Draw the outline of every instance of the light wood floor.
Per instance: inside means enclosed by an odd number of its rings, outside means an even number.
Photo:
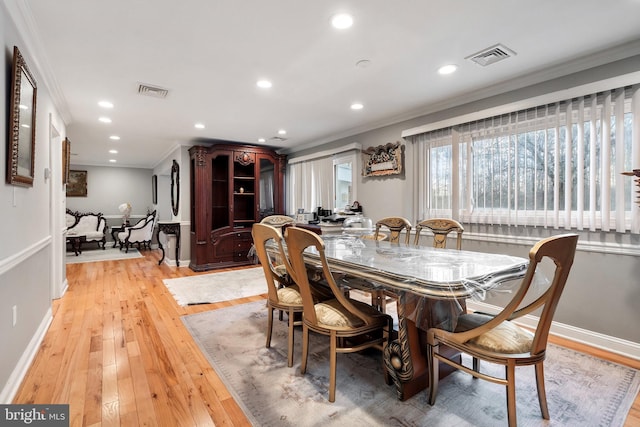
[[[250,424],[181,322],[180,316],[263,299],[266,295],[239,299],[231,302],[183,307],[178,306],[163,284],[161,279],[197,275],[188,268],[158,266],[159,251],[144,251],[145,258],[67,265],[68,289],[64,297],[53,302],[54,318],[38,353],[15,398],[13,403],[70,403],[70,426],[244,426]],[[565,341],[554,340],[560,344],[639,369],[640,362]],[[625,426],[640,426],[640,398],[637,397]]]

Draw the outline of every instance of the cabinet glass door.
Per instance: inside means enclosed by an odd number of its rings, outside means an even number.
[[[261,158],[259,165],[259,220],[260,220],[267,216],[275,214],[275,166],[273,161],[267,158]]]
[[[212,202],[211,211],[211,229],[214,230],[229,226],[229,171],[230,155],[219,155],[211,160],[211,198]]]

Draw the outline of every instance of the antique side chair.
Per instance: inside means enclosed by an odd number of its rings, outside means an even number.
[[[416,231],[414,243],[415,245],[419,244],[422,229],[428,229],[433,235],[433,247],[438,248],[446,248],[448,234],[455,231],[457,235],[456,247],[459,251],[462,246],[462,236],[464,229],[462,225],[457,221],[452,219],[438,218],[434,218],[421,221],[416,225]]]
[[[406,232],[405,243],[409,245],[410,237],[410,233],[412,226],[409,220],[402,217],[386,217],[377,221],[374,235],[376,239],[383,227],[389,230],[389,242],[394,243],[399,243],[402,231]]]
[[[298,286],[291,283],[289,279],[278,273],[267,251],[266,245],[269,240],[273,240],[278,247],[280,253],[279,260],[285,269],[288,262],[282,246],[282,238],[278,230],[274,227],[266,224],[256,223],[251,230],[257,256],[264,270],[268,291],[267,305],[268,313],[268,319],[266,343],[266,347],[270,348],[273,326],[273,311],[277,309],[288,314],[288,345],[287,358],[289,367],[293,366],[294,326],[301,323],[296,320],[296,313],[301,313],[303,309],[302,300]]]
[[[443,362],[479,378],[506,386],[508,422],[510,426],[516,426],[515,367],[534,365],[539,403],[543,419],[550,419],[546,397],[543,364],[545,359],[548,336],[553,317],[573,262],[578,238],[578,234],[564,234],[543,239],[532,247],[529,254],[530,261],[526,275],[510,302],[497,315],[491,315],[476,313],[464,314],[459,317],[454,332],[431,327],[427,332],[427,353],[429,368],[429,405],[435,404],[438,387],[439,362]],[[536,268],[546,256],[556,264],[552,281],[542,293],[532,284]],[[473,357],[473,369],[449,359],[439,351],[440,345],[445,345]],[[530,313],[541,308],[539,321],[533,334],[515,324],[513,320]],[[505,375],[502,379],[480,372],[480,360],[505,366]],[[528,303],[520,308],[527,295],[537,293],[527,299]]]
[[[309,348],[309,332],[312,331],[329,337],[330,345],[329,402],[335,402],[337,353],[357,352],[368,348],[376,348],[383,351],[388,343],[393,325],[391,317],[364,303],[349,298],[339,289],[329,268],[324,251],[324,244],[320,236],[307,230],[296,227],[288,227],[285,232],[285,239],[293,275],[299,287],[303,303],[303,335],[301,373],[306,373]],[[333,298],[318,303],[314,300],[303,253],[310,246],[318,251],[324,279],[333,294]],[[385,368],[385,382],[390,383],[389,377]]]

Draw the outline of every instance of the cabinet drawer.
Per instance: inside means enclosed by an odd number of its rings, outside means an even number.
[[[237,240],[235,241],[234,242],[234,246],[236,251],[243,251],[247,252],[251,247],[253,243],[251,242],[253,241],[241,240]]]

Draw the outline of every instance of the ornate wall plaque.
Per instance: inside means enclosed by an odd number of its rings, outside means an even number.
[[[402,173],[402,147],[400,142],[389,143],[375,147],[370,147],[362,151],[362,176],[382,176],[398,174]]]

